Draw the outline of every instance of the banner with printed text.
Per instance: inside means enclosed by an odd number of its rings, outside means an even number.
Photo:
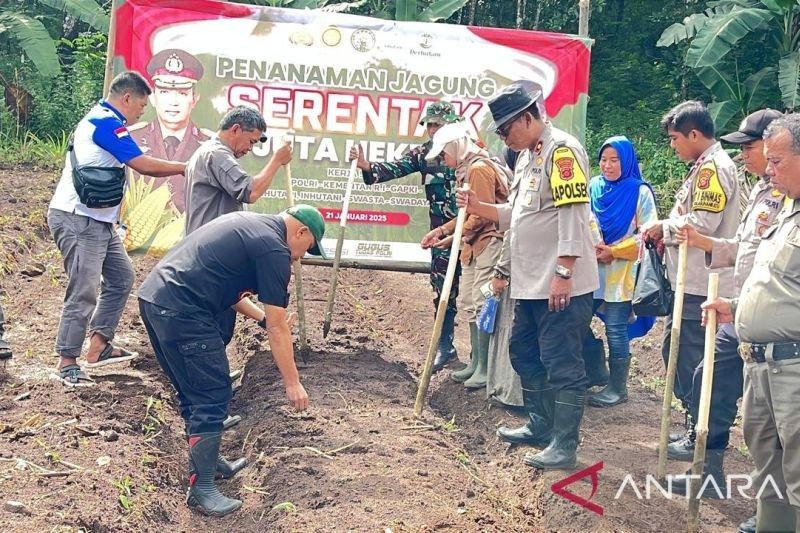
[[[503,144],[488,127],[492,120],[486,101],[497,91],[517,79],[534,80],[544,87],[548,117],[558,126],[582,137],[585,122],[591,41],[574,36],[552,33],[385,20],[314,10],[272,8],[199,0],[125,0],[115,9],[114,72],[136,70],[153,82],[154,92],[141,123],[129,125],[130,133],[147,154],[185,162],[216,130],[220,119],[232,106],[245,105],[258,109],[266,118],[268,139],[240,161],[251,175],[259,171],[288,136],[293,143],[292,182],[296,202],[318,206],[328,223],[324,248],[332,257],[349,169],[348,152],[358,142],[371,162],[394,161],[427,139],[420,119],[429,103],[443,99],[452,102],[474,133],[496,154]],[[351,199],[342,258],[366,265],[413,265],[428,269],[431,255],[418,244],[431,225],[423,181],[419,173],[377,185],[364,184],[359,170]],[[184,177],[152,178],[133,174],[123,209],[127,249],[161,255],[183,236],[186,182]],[[267,193],[248,209],[275,214],[287,207],[285,175],[281,170]]]

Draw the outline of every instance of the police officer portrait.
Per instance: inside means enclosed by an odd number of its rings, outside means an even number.
[[[196,57],[180,49],[169,48],[154,54],[147,65],[147,72],[153,87],[153,92],[150,96],[150,102],[155,112],[155,117],[152,121],[135,124],[130,128],[132,137],[145,153],[168,160],[186,162],[202,143],[210,138],[212,132],[200,128],[192,119],[191,115],[200,98],[197,87],[204,74],[204,67]],[[170,190],[170,203],[179,214],[185,212],[186,177],[179,174],[174,176],[153,178],[153,189],[167,183]]]

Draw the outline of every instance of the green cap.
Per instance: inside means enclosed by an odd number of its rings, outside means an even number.
[[[321,243],[325,230],[325,225],[323,217],[319,211],[313,206],[306,204],[296,204],[286,210],[286,213],[292,216],[310,229],[316,241],[314,246],[308,250],[309,254],[320,256],[324,259],[328,259],[323,250]]]
[[[446,101],[443,100],[433,103],[428,106],[425,114],[420,121],[421,126],[430,123],[440,124],[442,125],[461,121],[465,119],[456,113],[453,104]]]

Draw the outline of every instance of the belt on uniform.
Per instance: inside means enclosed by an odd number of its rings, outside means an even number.
[[[796,342],[787,342],[765,343],[767,344],[741,342],[738,349],[740,355],[745,362],[750,363],[762,363],[770,360],[775,361],[800,358],[800,341]]]

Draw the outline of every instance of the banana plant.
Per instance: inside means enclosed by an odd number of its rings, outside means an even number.
[[[698,78],[709,90],[715,99],[708,107],[718,130],[725,130],[732,120],[740,120],[753,110],[763,107],[767,104],[774,88],[774,81],[776,68],[772,66],[765,67],[741,81],[738,69],[738,64],[734,63],[734,70],[733,74],[726,73],[715,66],[701,68],[696,71]]]
[[[707,78],[706,86],[713,76],[708,69],[716,69],[722,59],[742,42],[765,42],[776,50],[780,58],[771,70],[763,69],[755,74],[759,87],[765,82],[779,88],[784,108],[793,110],[800,106],[800,0],[719,0],[708,4],[708,8],[666,28],[657,42],[657,46],[671,46],[684,41],[690,41],[684,63]],[[718,105],[719,116],[723,118],[733,110],[732,104]],[[724,73],[725,78],[732,79],[731,73]]]
[[[48,78],[56,76],[60,71],[56,42],[42,22],[42,10],[25,1],[0,3],[0,35],[4,34],[18,47],[20,52],[31,61],[40,75]],[[45,15],[58,13],[66,14],[96,29],[107,33],[109,25],[109,18],[95,0],[38,0],[37,5],[46,6]]]

